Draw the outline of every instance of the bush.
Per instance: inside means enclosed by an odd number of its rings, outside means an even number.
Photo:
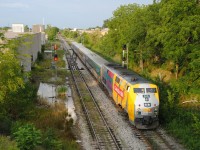
[[[41,135],[40,131],[35,128],[32,124],[27,124],[25,125],[24,125],[18,128],[19,129],[15,132],[13,134],[18,146],[20,149],[21,150],[30,150],[34,149],[37,145],[41,144]]]
[[[0,134],[9,134],[10,133],[11,123],[12,125],[12,120],[5,114],[0,114]]]
[[[58,150],[62,149],[62,141],[61,143],[58,139],[57,141],[54,131],[54,130],[49,128],[45,133],[43,139],[44,137],[43,143],[42,141],[42,145],[45,149],[50,150]]]
[[[67,88],[66,86],[61,86],[57,88],[57,94],[59,98],[64,98],[65,99],[66,98],[66,94]]]
[[[27,82],[25,86],[25,88],[22,88],[16,92],[10,92],[7,96],[5,100],[5,103],[3,104],[3,108],[6,113],[14,120],[19,119],[24,119],[28,117],[30,117],[26,115],[28,109],[29,111],[33,105],[34,101],[36,101],[37,95],[37,89],[28,82]]]

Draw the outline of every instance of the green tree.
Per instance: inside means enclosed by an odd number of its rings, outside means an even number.
[[[109,21],[109,19],[105,19],[107,20],[104,20],[104,22],[102,26],[102,28],[107,28],[108,27],[107,24]]]
[[[161,54],[167,58],[167,59],[172,61],[175,65],[174,66],[176,76],[176,80],[178,78],[178,74],[180,70],[184,68],[184,66],[188,66],[188,62],[191,60],[188,57],[190,53],[191,53],[193,48],[197,46],[200,47],[199,43],[200,27],[200,13],[199,4],[196,3],[196,0],[189,1],[185,0],[181,1],[171,0],[166,1],[164,0],[162,1],[161,2],[161,7],[160,12],[162,27],[161,31],[162,31],[160,40],[163,44],[163,54]]]
[[[24,28],[24,32],[29,32],[29,28],[28,25],[25,25]]]
[[[49,41],[50,40],[55,40],[56,38],[57,33],[59,32],[59,28],[55,27],[50,26],[52,25],[47,25],[47,28],[45,32],[47,33]]]
[[[5,52],[0,51],[0,78],[1,76],[0,85],[0,101],[3,101],[7,94],[12,91],[16,91],[21,88],[24,87],[23,73],[21,72],[21,68],[18,60],[13,52],[9,51],[3,51]]]

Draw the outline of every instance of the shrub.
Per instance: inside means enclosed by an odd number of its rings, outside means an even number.
[[[35,147],[41,143],[41,135],[40,131],[35,128],[32,124],[28,124],[24,125],[18,128],[19,129],[15,132],[13,134],[18,146],[21,150],[31,150],[35,148]]]
[[[57,88],[57,94],[59,98],[66,98],[66,94],[67,88],[66,86],[61,86]]]
[[[6,114],[0,114],[0,134],[9,134],[10,132],[10,130],[12,122],[11,117],[10,119],[7,115],[6,117]]]
[[[49,128],[44,134],[44,138],[43,136],[44,139],[42,143],[42,145],[45,149],[50,150],[58,150],[62,149],[62,142],[61,142],[58,140],[57,140],[53,129]]]
[[[199,136],[200,136],[200,120],[197,115],[193,114],[193,119],[194,123],[192,125],[193,128],[192,128],[195,134]]]

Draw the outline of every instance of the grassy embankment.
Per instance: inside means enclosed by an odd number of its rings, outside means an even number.
[[[80,149],[79,145],[74,141],[76,140],[73,134],[71,128],[74,120],[67,121],[66,118],[68,115],[67,111],[65,107],[64,101],[58,101],[54,104],[50,104],[43,98],[37,98],[37,90],[40,82],[53,84],[59,87],[57,91],[57,96],[59,96],[64,100],[66,100],[65,94],[62,93],[66,91],[66,77],[68,74],[67,70],[62,68],[65,68],[65,63],[63,59],[64,50],[57,50],[58,58],[60,59],[56,62],[57,68],[57,79],[55,76],[56,71],[51,67],[52,58],[45,59],[43,53],[39,54],[39,60],[35,64],[32,70],[31,75],[31,80],[27,84],[25,89],[22,89],[12,95],[10,95],[8,99],[17,99],[14,102],[6,104],[0,104],[6,107],[12,107],[11,112],[6,112],[7,115],[1,114],[1,119],[5,120],[0,127],[3,133],[0,139],[0,149],[11,149],[15,150],[22,149],[30,150],[34,149],[39,150],[71,150]],[[45,49],[49,49],[48,44]]]
[[[71,128],[74,120],[66,121],[67,114],[68,116],[67,111],[63,102],[60,102],[54,106],[50,106],[49,111],[45,108],[39,108],[39,111],[37,110],[38,113],[32,118],[35,125],[40,129],[44,131],[48,134],[53,134],[50,132],[53,132],[58,141],[58,145],[59,145],[59,141],[62,146],[59,148],[66,149],[79,149],[79,147],[77,143],[75,143],[75,139],[73,134],[72,133]],[[53,67],[52,64],[52,60],[51,58],[47,58],[42,61],[38,62],[33,72],[33,78],[38,79],[42,82],[53,84],[57,86],[57,97],[61,98],[65,100],[66,99],[65,94],[63,94],[67,89],[65,84],[66,82],[66,76],[67,76],[69,72],[65,69],[65,62],[63,59],[64,54],[64,50],[59,50],[59,48],[56,52],[58,55],[58,61],[56,62],[57,70],[57,72],[53,64]],[[41,98],[39,102],[42,106],[44,101]],[[60,47],[58,42],[55,43]],[[47,47],[48,50],[51,47]],[[56,75],[56,71],[57,73],[57,78]],[[56,142],[55,145],[57,145]]]

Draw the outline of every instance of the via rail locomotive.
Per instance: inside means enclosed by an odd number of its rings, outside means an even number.
[[[130,121],[136,128],[141,129],[155,129],[159,124],[158,116],[159,110],[159,98],[158,87],[154,84],[144,78],[143,78],[134,72],[126,69],[121,66],[120,64],[110,63],[95,53],[86,48],[81,44],[75,42],[71,42],[71,47],[81,60],[87,67],[90,71],[96,78],[107,90],[109,94],[113,99],[115,103],[123,108],[128,115]]]

